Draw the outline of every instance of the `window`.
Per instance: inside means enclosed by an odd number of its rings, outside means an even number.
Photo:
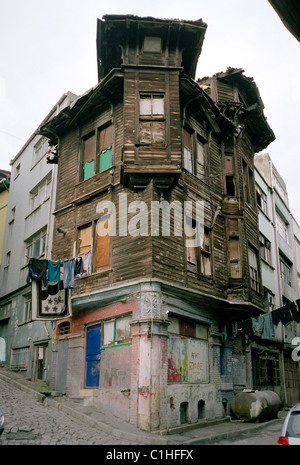
[[[57,328],[59,337],[70,333],[70,322],[69,321],[58,324]]]
[[[106,269],[110,263],[110,215],[105,215],[93,224],[91,224],[78,229],[78,255],[83,256],[91,251],[93,263],[92,268],[96,271],[101,271]]]
[[[278,212],[276,212],[276,229],[279,235],[288,243],[289,243],[288,228],[288,224]]]
[[[92,245],[92,225],[89,225],[89,226],[79,229],[79,251],[78,255],[81,256],[85,254],[91,250]]]
[[[10,224],[14,222],[16,217],[16,206],[14,206],[11,210],[10,216],[9,223]]]
[[[96,148],[96,136],[94,132],[93,134],[88,136],[84,139],[83,140],[83,180],[89,179],[90,177],[94,176],[95,172],[95,168]]]
[[[201,141],[197,138],[197,144],[196,142],[197,148],[197,163],[196,176],[201,179],[202,178],[204,177],[204,146]]]
[[[114,346],[122,344],[126,344],[131,343],[131,328],[129,323],[131,320],[131,316],[126,316],[124,317],[117,318],[113,320],[103,322],[102,327],[102,345],[105,347]]]
[[[259,390],[270,389],[270,386],[280,386],[280,373],[279,358],[279,354],[253,349],[253,378],[254,388]]]
[[[203,235],[200,247],[194,246],[193,242],[197,225],[196,221],[191,219],[192,218],[187,218],[185,227],[186,229],[186,240],[188,241],[187,246],[187,256],[188,270],[197,272],[197,273],[209,276],[211,273],[211,257],[210,234],[208,228],[204,227]]]
[[[44,255],[46,242],[47,228],[43,228],[42,230],[33,236],[25,242],[25,254],[26,262],[27,264],[27,259],[32,258],[30,257],[37,258],[38,258]]]
[[[90,134],[83,138],[82,147],[83,180],[86,180],[98,173],[100,173],[112,167],[112,162],[113,128],[111,124],[107,124]]]
[[[51,175],[49,175],[45,180],[40,183],[37,187],[32,190],[30,194],[31,196],[31,209],[34,210],[40,206],[44,202],[49,198],[51,189]]]
[[[159,53],[161,52],[162,45],[161,47],[162,41],[160,37],[156,37],[146,36],[144,39],[144,52],[148,52]]]
[[[254,177],[253,172],[251,169],[243,159],[243,173],[244,193],[244,198],[246,202],[252,205],[254,204]]]
[[[11,364],[11,368],[26,369],[28,365],[28,362],[29,348],[27,347],[24,348],[12,349]]]
[[[104,267],[108,266],[110,261],[110,215],[106,215],[97,221],[96,228],[96,271],[100,270]]]
[[[240,250],[239,237],[238,237],[233,236],[229,237],[228,247],[229,251],[229,261],[230,273],[230,277],[235,278],[239,278],[243,275],[241,275],[240,256]]]
[[[257,204],[267,216],[268,213],[267,202],[267,197],[266,195],[259,186],[256,186],[256,196]]]
[[[11,251],[10,251],[6,253],[5,259],[4,268],[8,268],[10,266],[11,256]]]
[[[16,168],[15,178],[17,178],[20,174],[20,164],[18,164]]]
[[[256,292],[260,292],[259,291],[258,268],[257,255],[256,251],[250,247],[249,246],[248,251],[249,266],[250,272],[250,283],[251,289],[255,290]]]
[[[24,302],[24,304],[22,316],[22,322],[26,322],[31,320],[31,294],[27,294],[23,296]]]
[[[193,130],[189,128],[185,128],[183,132],[183,167],[188,171],[195,175],[200,179],[204,178],[205,149],[205,145],[197,134]]]
[[[193,383],[198,382],[209,383],[208,358],[208,330],[207,326],[189,319],[176,318],[170,317],[171,323],[168,329],[169,334],[168,343],[168,382],[180,382]]]
[[[192,134],[185,129],[184,132],[184,168],[188,171],[192,173],[194,172],[193,166],[192,151]]]
[[[163,94],[140,94],[140,100],[139,143],[143,145],[154,144],[165,144],[165,117],[164,102],[165,102]]]
[[[288,203],[288,197],[286,191],[283,186],[281,181],[279,179],[275,174],[273,170],[273,180],[274,186],[278,193],[287,205]]]
[[[235,188],[234,166],[233,157],[233,153],[229,152],[225,152],[225,194],[228,196],[234,197],[236,195]]]
[[[99,173],[100,173],[112,167],[112,126],[111,124],[99,130],[99,162],[98,160],[99,166]]]
[[[39,140],[35,145],[33,151],[33,165],[34,165],[39,162],[38,161],[42,159],[43,157],[47,152],[49,147],[47,138],[43,137],[39,139]]]
[[[267,263],[271,265],[271,242],[265,237],[261,234],[259,236],[260,251],[260,255]]]
[[[280,257],[280,267],[281,279],[286,282],[290,287],[291,285],[291,265],[286,259],[281,256]]]

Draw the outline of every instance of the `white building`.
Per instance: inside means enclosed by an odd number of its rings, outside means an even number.
[[[31,286],[27,284],[28,262],[30,257],[51,259],[51,252],[54,220],[53,213],[55,205],[57,170],[57,164],[47,162],[48,141],[45,137],[38,135],[36,130],[11,162],[11,177],[0,273],[0,338],[5,348],[7,366],[22,370],[30,377],[35,378],[45,379],[47,372],[46,366],[48,345],[52,335],[52,322],[32,321],[31,308]],[[68,93],[63,95],[45,118],[43,124],[56,115],[78,96]]]

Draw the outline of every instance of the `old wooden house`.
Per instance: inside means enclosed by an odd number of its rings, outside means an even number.
[[[56,324],[52,354],[53,387],[62,392],[83,396],[93,396],[93,401],[107,405],[111,412],[145,430],[159,430],[198,420],[223,416],[228,402],[236,390],[251,385],[251,374],[247,368],[246,357],[239,344],[228,346],[224,334],[224,324],[260,314],[263,308],[259,253],[258,221],[254,187],[254,153],[266,147],[275,138],[263,114],[263,105],[254,81],[245,77],[242,70],[231,69],[210,79],[195,81],[196,68],[207,26],[201,21],[187,21],[108,15],[98,21],[97,39],[98,83],[39,130],[54,145],[58,144],[58,180],[52,260],[82,260],[85,268],[75,276],[71,300],[72,316]],[[235,350],[237,363],[230,363]],[[197,213],[197,206],[201,207],[201,217]],[[199,230],[200,241],[194,241]]]

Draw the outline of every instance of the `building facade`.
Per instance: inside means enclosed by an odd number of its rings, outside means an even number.
[[[91,396],[115,414],[145,430],[159,430],[206,418],[220,417],[229,412],[232,395],[252,384],[252,365],[244,334],[230,331],[240,320],[259,316],[265,312],[259,250],[259,232],[254,177],[254,153],[267,147],[274,135],[263,114],[263,106],[256,84],[239,69],[230,69],[211,78],[195,82],[195,72],[207,25],[201,21],[180,21],[128,16],[105,16],[97,25],[98,84],[40,128],[40,134],[53,140],[58,148],[58,173],[52,261],[65,260],[64,275],[71,266],[76,268],[74,282],[70,283],[72,316],[55,323],[52,348],[52,386],[71,395]]]
[[[0,271],[0,338],[2,342],[2,362],[12,369],[19,370],[32,379],[48,379],[50,355],[49,347],[52,339],[52,322],[35,321],[32,314],[32,301],[31,284],[27,282],[29,258],[34,257],[38,259],[51,258],[52,240],[54,219],[52,215],[55,203],[57,170],[57,165],[51,163],[49,152],[48,140],[35,132],[28,140],[11,162],[11,174],[3,246],[2,261]],[[43,124],[55,115],[76,97],[72,94],[65,94],[57,103],[44,120]],[[48,155],[50,163],[45,162]]]
[[[290,213],[286,186],[282,178],[276,169],[268,153],[255,155],[257,204],[259,213],[260,247],[262,273],[265,301],[265,311],[272,312],[276,309],[287,308],[299,299],[297,279],[298,275],[297,266],[297,224]],[[293,360],[292,352],[295,348],[294,339],[300,336],[300,320],[291,319],[275,326],[274,337],[270,338],[266,347],[256,356],[257,374],[253,387],[260,388],[262,384],[264,366],[269,365],[269,378],[272,382],[269,387],[278,392],[286,405],[291,406],[300,400],[300,372],[299,361]],[[277,370],[278,376],[273,375]]]

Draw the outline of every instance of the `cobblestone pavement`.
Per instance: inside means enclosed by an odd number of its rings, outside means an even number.
[[[16,387],[0,379],[0,404],[5,416],[5,430],[0,438],[0,445],[134,445],[139,443],[131,442],[116,438],[91,426],[85,424],[64,412],[42,403],[28,395]]]

